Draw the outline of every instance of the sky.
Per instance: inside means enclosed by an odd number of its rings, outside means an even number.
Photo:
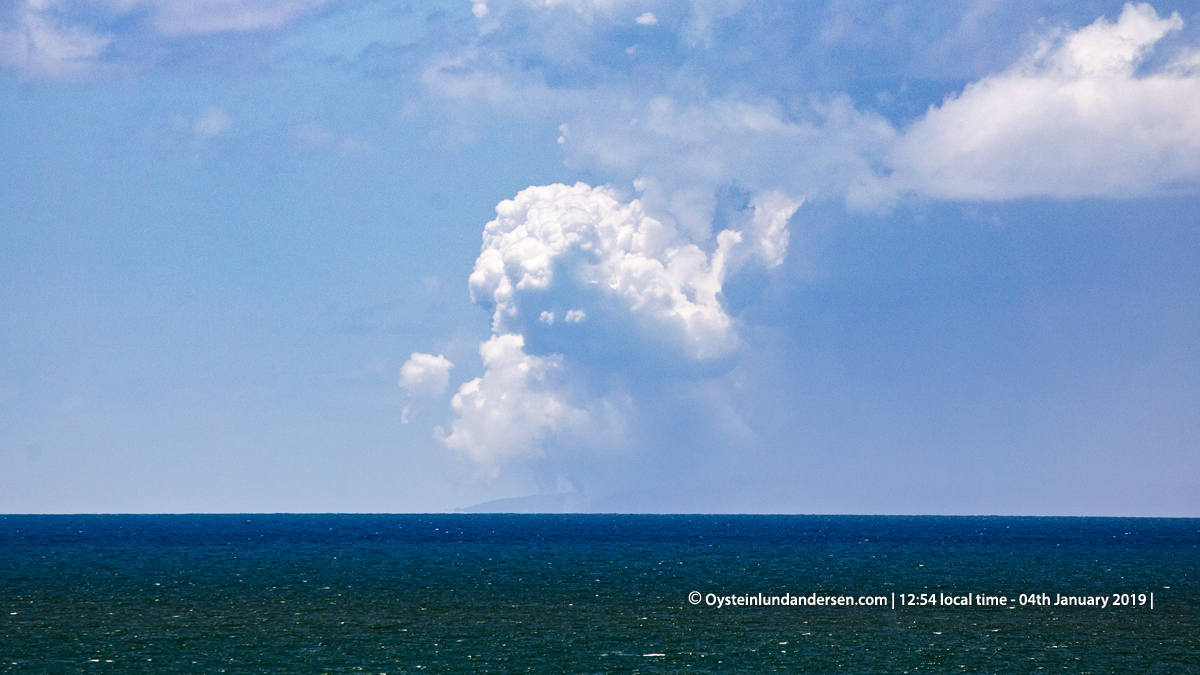
[[[778,0],[7,0],[0,5],[0,513],[532,511],[1200,516],[1200,2]]]

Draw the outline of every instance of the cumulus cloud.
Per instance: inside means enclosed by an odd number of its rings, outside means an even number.
[[[494,335],[479,346],[486,374],[462,385],[450,403],[456,415],[451,434],[441,437],[445,445],[462,453],[494,474],[504,461],[542,456],[541,442],[551,434],[582,430],[590,421],[588,413],[569,404],[562,379],[562,355],[539,357],[524,353],[524,339],[520,334]]]
[[[728,356],[737,345],[737,335],[719,296],[726,276],[742,264],[779,265],[787,251],[787,223],[803,201],[775,191],[754,196],[737,229],[727,229],[701,240],[647,214],[638,199],[623,203],[613,189],[579,184],[532,186],[496,206],[497,218],[485,225],[482,249],[468,282],[473,300],[491,310],[493,336],[480,346],[486,374],[462,386],[452,402],[457,417],[444,443],[482,464],[493,465],[511,458],[539,456],[539,442],[549,434],[568,435],[609,426],[594,411],[612,409],[603,392],[581,393],[566,365],[585,370],[596,365],[597,354],[602,354],[602,368],[670,369],[672,364],[700,363]],[[535,339],[546,353],[538,356],[527,352],[527,335]]]
[[[572,187],[560,184],[528,188],[497,206],[497,218],[485,226],[483,249],[468,280],[473,300],[492,308],[492,330],[497,334],[524,333],[536,319],[553,326],[555,313],[563,315],[566,322],[578,324],[591,315],[618,312],[640,332],[671,341],[691,358],[706,359],[725,355],[734,345],[735,339],[718,294],[730,266],[741,262],[753,252],[769,267],[781,263],[787,242],[786,223],[802,202],[774,192],[756,199],[751,222],[744,231],[726,230],[716,235],[711,253],[674,228],[646,214],[639,200],[623,204],[611,189],[578,183]]]
[[[1149,4],[1127,4],[1115,23],[1102,18],[1089,26],[1046,44],[1012,70],[977,81],[929,112],[904,133],[887,158],[893,172],[892,185],[899,190],[952,199],[1003,199],[1039,195],[1068,197],[1137,195],[1158,192],[1200,178],[1200,78],[1194,70],[1180,66],[1140,75],[1137,67],[1161,37],[1184,26],[1178,14],[1162,19]]]
[[[413,352],[410,358],[401,367],[399,385],[406,389],[410,402],[402,408],[401,422],[407,424],[416,399],[437,397],[444,393],[449,383],[449,372],[455,365],[443,356],[417,352]]]
[[[400,385],[406,389],[409,398],[434,397],[441,395],[446,389],[449,383],[449,371],[454,367],[453,363],[440,354],[436,356],[424,353],[413,352],[410,358],[401,367]]]

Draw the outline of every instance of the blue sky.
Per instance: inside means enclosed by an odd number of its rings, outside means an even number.
[[[508,498],[507,507],[619,511],[1200,516],[1200,4],[1092,2],[819,2],[552,0],[365,2],[322,0],[15,0],[0,7],[0,512],[445,511]]]

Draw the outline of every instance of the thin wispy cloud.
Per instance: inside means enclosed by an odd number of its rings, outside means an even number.
[[[145,42],[159,43],[224,34],[279,30],[296,20],[310,15],[333,3],[329,0],[87,0],[77,2],[54,0],[17,0],[13,9],[0,16],[0,66],[33,78],[55,79],[101,75],[109,71],[143,67],[142,59],[148,58]],[[169,56],[170,47],[160,44],[158,57]]]
[[[231,128],[233,121],[231,116],[222,108],[215,106],[209,106],[197,116],[191,128],[193,133],[201,137],[213,137],[223,134]]]

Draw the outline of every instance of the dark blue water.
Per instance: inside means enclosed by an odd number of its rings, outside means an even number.
[[[656,672],[935,673],[1200,673],[1200,519],[963,518],[930,517],[481,515],[0,516],[0,671],[38,673],[559,673]],[[715,606],[716,598],[759,596],[881,598],[880,606]],[[1108,606],[1055,605],[1060,597],[1107,599]],[[943,605],[944,596],[965,597],[1007,604]]]

